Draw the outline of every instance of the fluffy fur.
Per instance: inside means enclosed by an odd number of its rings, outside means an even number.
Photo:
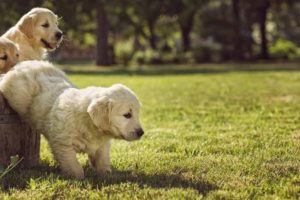
[[[44,57],[47,51],[51,51],[55,49],[59,45],[62,40],[62,33],[58,26],[58,19],[56,15],[50,10],[45,8],[34,8],[26,14],[18,21],[16,25],[8,30],[3,36],[11,40],[18,45],[20,53],[20,61],[29,60],[42,60]]]
[[[19,55],[17,47],[13,42],[8,39],[1,37],[0,38],[0,74],[5,73],[13,67],[18,61]]]
[[[140,105],[138,100],[134,93],[128,88],[120,84],[117,84],[107,88],[99,87],[90,87],[83,89],[78,89],[70,82],[62,71],[56,68],[50,63],[43,61],[24,61],[16,65],[12,70],[5,74],[0,84],[0,89],[8,101],[12,108],[20,114],[22,118],[26,120],[40,132],[44,134],[48,141],[55,158],[63,171],[79,179],[84,177],[83,169],[76,158],[76,152],[83,152],[88,154],[92,167],[98,172],[105,172],[110,171],[109,158],[110,140],[113,138],[123,139],[129,141],[138,139],[144,134],[139,121],[139,113]]]

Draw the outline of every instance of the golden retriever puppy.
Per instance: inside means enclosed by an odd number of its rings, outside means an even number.
[[[57,48],[61,42],[63,37],[62,31],[58,27],[58,18],[51,10],[44,8],[34,8],[26,14],[18,21],[16,25],[8,30],[3,36],[11,40],[18,45],[20,53],[20,61],[29,60],[42,60],[45,56],[47,51],[51,51]]]
[[[62,71],[56,68],[51,64],[45,61],[25,61],[18,64],[4,76],[0,84],[0,90],[6,98],[13,109],[18,112],[23,119],[26,120],[40,132],[44,134],[48,141],[55,158],[63,171],[79,179],[84,178],[84,174],[83,169],[76,158],[76,152],[83,152],[88,154],[91,166],[99,173],[110,171],[109,156],[110,142],[112,138],[121,139],[130,141],[139,139],[144,133],[139,120],[139,116],[140,104],[135,94],[128,88],[120,84],[117,84],[107,88],[99,87],[90,87],[83,89],[78,89],[70,82]]]
[[[0,38],[0,72],[1,74],[5,73],[13,67],[18,61],[19,53],[18,55],[18,50],[16,46],[13,42],[8,39],[1,37]]]

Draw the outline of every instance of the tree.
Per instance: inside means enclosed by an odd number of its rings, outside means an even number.
[[[156,26],[155,28],[158,19],[161,14],[161,2],[158,0],[137,0],[135,5],[137,5],[135,7],[137,15],[143,19],[148,30],[149,34],[145,34],[147,39],[149,40],[150,45],[152,49],[157,49],[157,43]]]
[[[130,25],[134,27],[135,31],[132,33],[134,34],[143,36],[149,43],[151,48],[156,50],[157,48],[157,41],[158,37],[156,31],[156,24],[158,20],[161,15],[162,3],[160,0],[137,0],[133,1],[127,0],[128,1],[124,0],[118,5],[121,5],[123,10],[122,14],[123,20],[127,21]]]
[[[191,40],[190,36],[193,29],[194,23],[194,19],[195,15],[199,8],[207,3],[207,1],[191,0],[180,0],[178,6],[179,10],[178,17],[178,21],[180,28],[181,35],[183,47],[183,51],[186,52],[190,50],[191,48]]]
[[[233,57],[238,60],[242,60],[244,59],[243,54],[243,45],[241,33],[241,19],[240,12],[241,14],[240,0],[232,0],[232,10],[233,14],[234,30],[236,36],[233,42],[234,46],[234,53]]]
[[[264,1],[259,1],[261,2],[257,4],[258,18],[259,27],[260,33],[261,47],[260,58],[263,59],[269,59],[268,43],[267,34],[267,27],[266,29],[268,11],[269,11],[271,5],[270,1],[266,0],[262,0]]]
[[[78,1],[75,3],[71,0],[64,0],[60,1],[55,1],[55,3],[49,0],[49,3],[53,8],[59,16],[61,16],[69,22],[62,24],[68,38],[72,39],[73,43],[80,45],[83,45],[85,42],[85,36],[88,32],[95,36],[96,45],[96,58],[95,56],[97,66],[108,66],[112,64],[110,55],[110,51],[108,42],[109,36],[109,17],[107,13],[107,10],[111,3],[104,0],[92,0]],[[76,12],[76,15],[73,13]]]
[[[109,23],[107,14],[106,10],[102,1],[99,1],[96,6],[97,18],[96,16],[97,26],[96,31],[97,43],[96,47],[97,51],[96,65],[99,66],[107,66],[111,65],[111,63],[109,57],[109,52],[108,37]]]
[[[205,6],[209,1],[207,0],[201,0],[203,1],[195,0],[167,0],[162,4],[164,5],[163,10],[164,14],[177,17],[177,20],[180,30],[182,42],[184,52],[189,51],[191,48],[191,40],[190,36],[194,26],[194,19],[197,12],[200,8]]]
[[[295,1],[291,0],[268,0],[252,1],[250,2],[246,0],[243,0],[243,2],[253,9],[253,16],[255,20],[258,24],[259,25],[260,39],[261,43],[260,44],[260,56],[258,56],[262,59],[268,59],[270,58],[269,51],[269,43],[267,35],[268,35],[267,29],[268,13],[272,10],[270,9],[276,5],[278,6],[284,3],[294,4],[297,1],[300,2],[297,0]]]

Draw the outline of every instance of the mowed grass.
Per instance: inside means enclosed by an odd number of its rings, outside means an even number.
[[[123,141],[113,141],[111,153],[112,174],[97,175],[89,168],[86,156],[79,155],[80,162],[85,166],[86,178],[82,181],[65,178],[60,172],[50,153],[47,143],[43,140],[41,150],[41,166],[28,170],[16,169],[5,177],[1,182],[0,199],[161,199],[199,199],[203,198],[212,199],[300,199],[300,71],[234,71],[218,73],[200,73],[194,70],[181,75],[177,73],[167,73],[166,68],[164,73],[125,73],[69,74],[70,79],[80,88],[92,85],[101,86],[109,86],[115,83],[122,83],[133,89],[142,103],[141,118],[145,131],[145,136],[139,141],[130,143]]]

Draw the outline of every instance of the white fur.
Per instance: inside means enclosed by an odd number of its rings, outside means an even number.
[[[48,141],[55,158],[63,171],[75,177],[80,179],[84,177],[83,169],[76,158],[76,152],[86,152],[89,156],[90,162],[97,172],[101,172],[110,171],[109,159],[110,139],[115,138],[124,139],[129,141],[139,139],[138,130],[142,130],[139,120],[139,101],[133,92],[128,88],[120,84],[117,84],[107,88],[97,87],[90,87],[83,89],[78,89],[70,82],[62,71],[56,68],[51,64],[45,61],[24,61],[16,65],[12,70],[5,74],[0,84],[0,90],[6,98],[13,109],[19,113],[22,118],[26,120],[40,132],[44,134]],[[128,119],[123,115],[130,112],[132,117]]]
[[[18,21],[16,25],[9,29],[3,36],[11,40],[16,43],[19,49],[20,53],[20,61],[29,60],[42,60],[45,56],[47,51],[51,51],[55,49],[59,45],[63,38],[57,39],[55,38],[55,34],[60,31],[57,25],[58,23],[58,19],[56,15],[50,10],[45,8],[34,8],[27,13]],[[47,47],[43,44],[42,39],[46,41],[51,44],[52,48]],[[49,27],[43,27],[44,23],[49,23]]]

